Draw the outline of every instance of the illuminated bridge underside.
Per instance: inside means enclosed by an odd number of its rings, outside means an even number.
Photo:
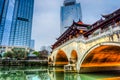
[[[109,45],[103,45],[101,46],[96,48],[89,53],[84,60],[81,66],[81,72],[92,72],[90,71],[94,72],[92,71],[98,71],[113,70],[120,70],[120,46],[115,46],[111,45],[107,46]]]
[[[67,64],[68,64],[68,59],[65,53],[61,50],[57,53],[55,65],[58,66],[63,66]]]

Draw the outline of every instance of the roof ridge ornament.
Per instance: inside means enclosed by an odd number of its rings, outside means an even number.
[[[76,23],[73,19],[73,24]]]

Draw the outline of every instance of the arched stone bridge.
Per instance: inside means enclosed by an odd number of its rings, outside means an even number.
[[[112,35],[113,35],[113,41],[110,37],[112,36],[110,35],[112,33],[109,31],[104,33],[103,33],[97,36],[93,37],[88,40],[86,40],[79,38],[75,38],[69,41],[55,49],[53,51],[52,55],[50,57],[53,62],[53,66],[55,66],[66,65],[70,63],[71,59],[75,60],[72,62],[76,62],[77,71],[78,69],[79,71],[81,66],[82,68],[82,62],[83,64],[85,60],[88,60],[86,59],[88,55],[89,60],[88,58],[89,63],[95,56],[90,59],[89,57],[90,53],[91,55],[94,54],[96,55],[99,54],[100,52],[97,53],[97,51],[95,51],[100,49],[96,49],[98,48],[102,49],[101,50],[106,49],[106,52],[108,49],[108,53],[110,51],[114,51],[110,53],[112,54],[109,53],[109,54],[105,52],[101,53],[99,56],[99,57],[103,57],[101,60],[105,59],[104,58],[105,57],[103,56],[102,55],[106,54],[105,53],[109,56],[107,58],[111,57],[109,58],[111,58],[115,56],[118,60],[119,58],[118,62],[119,60],[120,62],[120,56],[117,56],[117,54],[120,54],[120,42],[119,38],[117,38],[117,33],[116,35],[113,31]],[[115,32],[119,32],[120,32],[120,26],[118,26]],[[112,46],[112,49],[116,48],[115,49],[119,48],[118,50],[109,50],[111,49]],[[114,61],[107,62],[110,64],[112,62],[117,60],[112,60]],[[114,54],[112,53],[116,53],[112,56],[110,56],[110,55]],[[99,63],[97,64],[101,66]],[[94,66],[96,65],[91,64]],[[114,52],[116,51],[117,53]],[[93,52],[94,52],[96,53],[92,53]],[[85,66],[84,63],[83,65]],[[120,37],[120,34],[119,35]]]
[[[119,70],[120,68],[120,26],[115,24],[113,25],[109,25],[108,28],[104,30],[99,28],[90,35],[87,39],[84,37],[83,36],[75,37],[67,41],[63,44],[53,49],[52,53],[49,57],[49,64],[51,64],[53,66],[64,66],[66,70],[69,68],[69,70],[76,70],[78,72],[87,72],[102,71],[115,70]],[[70,67],[71,66],[73,67]]]

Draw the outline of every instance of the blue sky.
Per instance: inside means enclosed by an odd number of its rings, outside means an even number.
[[[35,39],[35,48],[36,50],[40,50],[41,46],[49,46],[53,44],[60,35],[60,8],[63,4],[63,0],[35,0],[34,8],[33,23],[32,38]],[[100,19],[102,14],[108,14],[120,8],[120,0],[78,0],[76,1],[81,3],[83,23],[91,24]]]

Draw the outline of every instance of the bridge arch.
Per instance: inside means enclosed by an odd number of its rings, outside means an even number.
[[[70,63],[73,64],[77,62],[78,60],[78,55],[76,50],[72,50],[71,52]]]
[[[58,50],[57,54],[56,55],[55,62],[55,66],[63,66],[67,64],[68,64],[68,58],[66,54],[63,50]]]
[[[120,64],[117,62],[120,62],[120,43],[118,42],[105,42],[103,43],[102,43],[95,45],[86,51],[82,58],[80,62],[80,72],[93,72],[97,70],[98,71],[107,70],[112,67],[113,68],[109,70],[118,69],[114,67],[118,67]],[[107,67],[106,66],[110,68],[104,68],[102,67]]]

